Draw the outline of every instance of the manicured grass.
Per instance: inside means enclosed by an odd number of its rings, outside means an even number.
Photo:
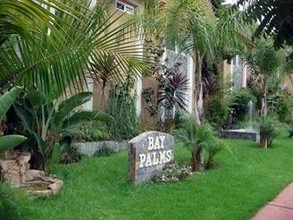
[[[64,188],[58,196],[48,199],[39,199],[32,201],[30,205],[36,214],[29,219],[79,220],[112,219],[201,219],[217,219],[233,220],[248,219],[261,207],[268,201],[275,197],[289,182],[293,181],[293,140],[287,139],[277,139],[274,148],[267,150],[260,149],[256,143],[246,141],[224,140],[230,147],[232,154],[226,151],[221,152],[216,158],[217,168],[197,175],[191,179],[179,183],[131,185],[127,183],[127,152],[122,152],[114,156],[103,158],[84,158],[80,163],[56,167],[56,174],[64,180]],[[188,163],[190,159],[189,152],[183,148],[176,146],[176,161],[180,163]]]

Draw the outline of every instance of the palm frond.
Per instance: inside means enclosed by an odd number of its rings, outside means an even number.
[[[4,44],[0,51],[0,69],[1,73],[0,82],[1,87],[6,85],[10,82],[20,78],[20,82],[26,86],[37,86],[40,92],[53,99],[62,94],[68,88],[79,90],[84,87],[86,79],[92,69],[101,64],[110,57],[113,57],[115,67],[112,71],[117,79],[122,78],[126,74],[131,73],[135,75],[146,72],[145,60],[143,54],[142,45],[134,44],[137,37],[137,31],[134,24],[137,20],[130,20],[121,24],[121,18],[114,13],[108,16],[103,9],[104,5],[99,4],[88,8],[89,4],[86,0],[84,4],[73,1],[63,1],[66,3],[64,9],[55,8],[55,12],[54,28],[47,27],[46,33],[31,33],[35,39],[33,42],[17,37],[10,39]],[[71,9],[70,14],[67,10],[67,7]]]

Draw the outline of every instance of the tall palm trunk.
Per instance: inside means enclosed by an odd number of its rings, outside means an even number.
[[[265,76],[263,82],[264,82],[263,89],[263,93],[262,110],[262,115],[263,117],[267,117],[268,109],[267,97],[268,89],[268,84],[267,79]],[[268,139],[267,135],[263,134],[265,133],[260,132],[260,144],[262,148],[267,149],[268,145]]]
[[[194,86],[194,97],[191,98],[194,100],[193,110],[194,116],[195,114],[196,123],[201,126],[201,121],[203,117],[203,104],[202,99],[203,101],[202,82],[201,80],[202,76],[202,69],[203,55],[201,55],[198,51],[194,51],[192,57],[195,64],[196,65],[193,78],[194,82],[193,84]],[[192,170],[195,171],[199,171],[204,169],[204,161],[203,150],[202,148],[198,148],[195,152],[192,153]]]
[[[262,116],[266,117],[268,112],[267,93],[268,95],[268,84],[267,80],[268,81],[266,77],[264,77],[264,81],[263,96],[263,101],[262,106],[263,104],[262,108],[263,112],[262,111]]]

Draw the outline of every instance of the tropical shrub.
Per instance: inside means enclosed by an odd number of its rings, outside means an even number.
[[[120,140],[127,139],[131,138],[139,133],[140,129],[138,118],[136,114],[135,102],[135,98],[133,94],[132,83],[127,83],[117,84],[110,89],[110,92],[108,104],[109,108],[107,113],[115,119],[111,123],[107,123],[107,128],[109,132],[112,139],[115,140]]]
[[[151,117],[157,117],[158,120],[157,129],[166,132],[170,132],[175,126],[175,115],[178,110],[186,111],[187,105],[187,101],[186,95],[188,88],[188,80],[185,73],[180,72],[179,68],[181,64],[180,63],[170,64],[168,63],[168,59],[165,59],[166,64],[160,64],[156,67],[154,76],[158,83],[158,94],[155,94],[153,89],[147,88],[142,92],[142,96],[147,104],[147,109]]]
[[[290,121],[293,107],[292,97],[286,94],[282,94],[279,96],[274,98],[273,101],[273,112],[275,112],[277,114],[278,118],[279,121],[283,122]]]
[[[27,121],[34,121],[34,123],[23,125],[24,129],[29,135],[34,145],[38,146],[35,152],[43,155],[51,155],[53,148],[58,150],[57,141],[61,136],[52,127],[53,110],[58,104],[62,95],[81,91],[88,82],[87,77],[98,79],[103,77],[101,73],[108,75],[108,71],[111,67],[111,74],[117,80],[124,79],[125,73],[142,74],[146,69],[145,60],[140,47],[129,42],[136,40],[137,34],[131,34],[136,32],[136,19],[120,19],[123,15],[116,17],[117,13],[108,14],[108,1],[101,0],[97,5],[90,1],[71,1],[61,0],[59,1],[42,1],[41,5],[33,1],[13,1],[6,1],[7,9],[1,11],[1,32],[4,37],[1,41],[0,56],[0,88],[7,87],[11,82],[16,81],[27,89],[28,95],[25,101],[31,109],[25,109]],[[45,146],[43,142],[47,142],[45,153],[41,146]],[[109,58],[115,66],[109,66]],[[33,130],[27,125],[35,126]],[[22,31],[29,35],[24,36]],[[33,24],[33,28],[27,24]],[[85,117],[85,114],[79,116]],[[25,30],[28,25],[29,29]]]
[[[175,133],[177,139],[180,144],[191,152],[191,171],[202,171],[205,167],[204,159],[202,156],[202,152],[205,150],[208,154],[208,162],[206,167],[209,168],[213,166],[213,161],[214,157],[219,151],[223,149],[224,145],[220,140],[215,134],[212,127],[207,123],[200,125],[196,123],[194,117],[189,117]]]
[[[3,95],[0,98],[0,123],[4,117],[6,113],[14,102],[18,95],[21,93],[22,89],[21,87],[14,87],[14,88],[7,92]],[[0,153],[5,151],[16,146],[20,144],[26,140],[26,137],[19,135],[6,135],[4,136],[0,136]]]
[[[209,107],[205,113],[206,120],[215,128],[218,130],[228,127],[229,123],[230,109],[230,98],[229,96],[225,97],[221,96],[216,96],[213,100],[209,105]]]
[[[264,148],[266,148],[271,147],[274,139],[276,138],[277,134],[278,134],[276,129],[278,126],[277,127],[278,122],[275,117],[271,115],[266,115],[268,116],[261,116],[257,121],[257,125],[260,135],[260,146]]]
[[[214,75],[210,75],[202,80],[203,92],[204,106],[206,111],[210,103],[217,94],[219,94],[221,87],[217,80],[217,79]]]
[[[96,121],[93,121],[90,125],[86,125],[81,127],[81,133],[75,135],[74,138],[74,142],[92,142],[99,141],[110,140],[111,138],[109,131],[107,129],[106,123],[101,121],[100,122]]]
[[[249,91],[242,89],[238,90],[237,90],[232,93],[232,98],[230,107],[232,112],[232,124],[237,124],[237,123],[245,120],[248,113],[248,104],[251,100],[254,103],[256,103],[256,99],[253,94],[252,95]]]
[[[227,147],[220,139],[215,136],[213,136],[210,140],[208,144],[207,146],[206,144],[205,151],[207,152],[208,156],[208,160],[205,166],[206,166],[207,169],[213,168],[215,166],[214,162],[214,158],[217,153],[224,149],[227,149]]]
[[[220,130],[228,126],[230,113],[231,96],[228,87],[226,86],[229,82],[225,83],[224,80],[212,74],[204,78],[202,82],[203,84],[203,99],[204,115],[204,119],[208,121],[212,126],[218,130]]]
[[[23,127],[23,132],[26,132],[28,137],[35,143],[35,148],[30,147],[28,150],[32,151],[33,157],[39,154],[40,167],[36,167],[34,168],[46,170],[48,164],[52,165],[59,162],[63,154],[70,149],[72,140],[75,135],[82,133],[82,127],[90,124],[94,121],[111,121],[112,117],[98,110],[92,111],[86,111],[77,108],[80,106],[90,100],[92,96],[92,92],[82,92],[74,95],[63,101],[57,101],[47,102],[40,92],[38,94],[30,92],[30,93],[14,105],[15,112],[20,119]]]

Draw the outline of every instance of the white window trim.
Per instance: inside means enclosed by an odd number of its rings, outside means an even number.
[[[130,5],[120,1],[116,1],[115,6],[116,9],[123,12],[130,14],[133,14],[134,12],[134,6]],[[117,3],[124,5],[124,9],[121,9],[117,7]],[[131,10],[127,10],[127,8],[129,9]]]

